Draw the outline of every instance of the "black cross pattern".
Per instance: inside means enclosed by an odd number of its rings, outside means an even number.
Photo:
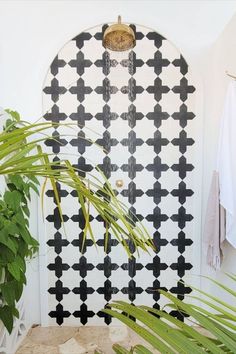
[[[129,27],[132,28],[132,29],[134,32],[136,42],[138,40],[140,40],[144,38],[144,34],[141,32],[137,32],[136,30],[136,26],[134,24],[130,24]]]
[[[79,127],[82,128],[85,126],[85,122],[91,120],[93,118],[92,114],[89,113],[85,113],[85,110],[84,106],[80,104],[77,109],[77,112],[70,115],[70,119],[76,121]]]
[[[158,229],[160,228],[162,222],[166,222],[164,221],[168,220],[168,216],[166,214],[162,214],[161,211],[161,209],[157,206],[156,206],[153,211],[153,214],[149,214],[146,216],[146,220],[153,222],[154,227]]]
[[[121,88],[121,92],[124,94],[128,94],[128,97],[131,102],[135,101],[136,97],[137,94],[141,94],[144,90],[142,86],[137,86],[136,84],[136,80],[132,77],[131,77],[128,82],[128,86],[124,86]]]
[[[154,95],[155,100],[158,102],[162,99],[162,96],[163,94],[167,94],[170,90],[170,88],[168,86],[162,85],[162,81],[158,76],[154,81],[154,85],[152,86],[148,86],[146,90],[147,90],[147,92]]]
[[[118,269],[120,267],[116,264],[111,262],[113,261],[111,259],[108,255],[104,258],[104,262],[97,265],[96,268],[100,271],[104,271],[104,274],[106,278],[109,278],[111,275],[112,271],[114,271]]]
[[[177,263],[172,263],[170,266],[170,267],[172,270],[176,270],[179,277],[181,278],[185,275],[185,271],[188,270],[189,270],[193,267],[190,263],[186,263],[184,258],[183,255],[180,255],[178,258]]]
[[[149,40],[153,40],[156,47],[159,49],[162,45],[163,40],[165,40],[165,38],[158,33],[156,32],[149,32],[146,36]]]
[[[77,99],[80,103],[84,101],[85,99],[85,95],[87,95],[91,93],[93,91],[91,87],[87,86],[85,86],[84,80],[81,78],[80,77],[77,81],[76,86],[73,86],[69,88],[69,90],[71,94],[75,94],[77,97]]]
[[[80,208],[77,214],[74,214],[71,218],[72,221],[74,222],[78,222],[78,224],[81,230],[84,230],[86,223],[86,222],[82,208]],[[93,219],[93,217],[91,214],[89,217],[89,218],[90,223]]]
[[[96,143],[101,146],[103,147],[105,153],[107,154],[111,151],[111,147],[116,146],[118,143],[117,139],[111,138],[111,136],[110,132],[106,130],[103,134],[103,138],[100,138],[96,140]]]
[[[179,67],[180,69],[181,74],[184,75],[188,72],[188,66],[185,60],[181,54],[179,59],[175,59],[172,63],[175,67]]]
[[[176,294],[178,298],[182,300],[184,299],[184,295],[186,294],[190,294],[192,291],[193,290],[189,287],[185,286],[185,284],[181,280],[177,282],[177,287],[172,287],[170,290],[171,293]]]
[[[137,287],[136,285],[136,282],[132,279],[131,279],[128,284],[128,287],[123,287],[121,290],[122,293],[124,294],[128,294],[129,299],[132,303],[136,298],[137,293],[138,294],[140,294],[144,291],[141,287]]]
[[[87,299],[87,295],[93,294],[96,291],[91,287],[87,287],[87,283],[84,279],[80,282],[80,286],[72,289],[72,292],[77,295],[81,295],[80,296],[81,301],[85,302]]]
[[[63,239],[61,234],[58,232],[57,231],[54,235],[54,239],[51,239],[47,241],[48,246],[50,247],[54,247],[54,249],[55,253],[60,254],[62,251],[63,247],[66,247],[69,243],[69,241],[65,239]]]
[[[62,258],[59,256],[57,256],[54,261],[54,263],[50,263],[47,268],[51,271],[54,271],[57,278],[60,278],[62,275],[64,270],[65,271],[66,271],[71,267],[67,264],[62,262]]]
[[[121,118],[128,121],[128,124],[131,129],[133,129],[136,125],[136,121],[139,120],[143,120],[141,119],[145,116],[140,112],[136,112],[136,108],[132,103],[128,108],[128,112],[125,112],[121,114]]]
[[[179,151],[183,154],[187,151],[187,147],[190,146],[192,146],[194,144],[194,140],[191,138],[187,138],[187,134],[185,130],[182,130],[179,134],[179,138],[175,138],[170,142],[174,145],[179,147]]]
[[[85,236],[83,231],[82,231],[77,239],[75,239],[70,243],[75,247],[79,247],[79,251],[83,254],[87,251],[87,247],[90,247],[94,245],[94,244],[93,240]],[[82,215],[83,219],[84,221],[84,217]]]
[[[195,167],[191,164],[188,164],[186,158],[183,156],[182,155],[179,159],[179,164],[173,164],[171,167],[172,170],[179,173],[179,177],[182,179],[186,178],[187,172],[191,172],[194,168]]]
[[[185,228],[186,224],[186,222],[190,222],[193,218],[194,217],[190,214],[186,214],[186,210],[182,205],[178,210],[178,214],[174,214],[171,216],[171,220],[178,223],[178,227],[181,229]]]
[[[50,67],[51,73],[54,77],[55,76],[58,74],[59,70],[59,68],[63,68],[66,64],[65,60],[61,59],[58,58],[58,54],[54,59]]]
[[[109,107],[106,103],[103,108],[103,112],[99,113],[96,114],[95,117],[97,120],[101,120],[103,124],[103,126],[107,129],[109,128],[111,124],[111,120],[116,120],[118,118],[118,114],[114,112],[111,112],[110,105]]]
[[[128,172],[128,174],[129,178],[133,180],[136,176],[136,172],[138,172],[142,171],[144,167],[140,164],[136,164],[136,160],[134,156],[130,156],[128,160],[128,164],[123,164],[121,167],[122,171],[127,172]]]
[[[104,322],[108,325],[112,322],[112,318],[111,315],[108,314],[103,312],[104,311],[99,311],[97,314],[98,317],[103,318],[104,318]],[[106,308],[109,304],[106,304],[105,307]]]
[[[128,185],[128,189],[123,189],[121,193],[124,197],[127,197],[130,204],[132,205],[136,203],[136,199],[137,197],[141,197],[144,193],[141,189],[136,189],[136,185],[132,180]]]
[[[81,323],[84,325],[86,325],[86,322],[87,324],[89,318],[91,318],[95,316],[95,313],[93,311],[89,311],[86,304],[84,302],[80,307],[80,311],[75,311],[73,314],[74,317],[79,318],[80,318]]]
[[[147,62],[147,65],[150,67],[154,67],[154,72],[158,75],[160,75],[162,73],[162,69],[170,64],[170,61],[168,59],[164,59],[162,58],[162,54],[159,50],[155,52],[154,57],[153,59],[149,59]]]
[[[155,127],[158,129],[162,124],[162,120],[166,120],[168,119],[170,115],[166,112],[162,112],[162,107],[158,104],[157,103],[154,107],[154,111],[152,112],[147,113],[146,117],[150,120],[153,120],[154,122]]]
[[[49,315],[51,318],[55,318],[58,325],[62,325],[64,321],[64,318],[66,318],[70,317],[71,313],[68,311],[64,311],[63,306],[59,303],[56,307],[56,311],[51,311],[50,310]]]
[[[45,94],[51,95],[51,100],[52,98],[53,102],[57,102],[59,99],[60,95],[64,94],[67,90],[64,86],[60,86],[58,80],[55,78],[54,77],[51,81],[51,86],[46,86],[43,90]]]
[[[104,34],[104,33],[107,28],[108,28],[108,24],[104,24],[102,27],[102,31],[101,32],[97,32],[94,36],[94,38],[97,40],[101,40],[102,42]]]
[[[85,68],[89,68],[92,64],[92,62],[91,61],[84,58],[84,55],[82,51],[79,51],[76,56],[76,59],[73,59],[68,63],[72,68],[76,68],[76,72],[81,76],[84,74],[85,70]]]
[[[62,139],[60,138],[60,134],[55,130],[52,134],[52,138],[45,141],[45,145],[52,148],[53,153],[56,154],[60,153],[60,148],[67,145],[68,143],[66,139]]]
[[[153,189],[148,189],[146,192],[146,193],[149,197],[153,197],[153,200],[156,205],[157,205],[161,202],[161,198],[166,196],[170,193],[165,189],[162,189],[160,182],[156,181],[153,186]]]
[[[50,121],[54,123],[59,123],[60,121],[64,121],[67,117],[66,113],[60,112],[59,107],[55,104],[54,104],[51,109],[51,112],[48,112],[44,115],[44,119],[48,121]]]
[[[112,248],[113,247],[117,246],[119,243],[120,242],[116,239],[112,239],[110,233],[106,234],[108,235],[104,234],[104,239],[99,239],[96,243],[99,247],[103,247],[105,252],[108,254],[111,252]]]
[[[158,278],[160,275],[161,271],[165,270],[169,267],[168,266],[166,263],[162,263],[160,257],[157,255],[153,258],[153,262],[152,263],[148,263],[145,267],[146,267],[146,269],[153,271],[153,274],[155,278]]]
[[[113,172],[117,171],[118,167],[116,164],[112,164],[111,161],[111,160],[107,155],[103,160],[103,164],[99,164],[98,167],[104,174],[107,177],[105,178],[110,178],[111,176],[111,172]]]
[[[121,140],[121,144],[128,147],[128,151],[132,154],[136,152],[136,147],[139,146],[143,145],[144,141],[142,139],[138,138],[136,138],[136,134],[132,129],[128,134],[128,138],[125,138]]]
[[[178,248],[178,252],[181,253],[181,254],[185,252],[186,246],[190,246],[194,243],[193,242],[191,239],[187,238],[186,237],[185,233],[182,231],[181,230],[178,234],[178,238],[177,239],[173,239],[170,243],[174,246],[177,246]]]
[[[137,263],[136,258],[134,257],[130,258],[129,257],[128,263],[123,263],[121,266],[122,269],[126,271],[128,271],[129,277],[134,278],[136,274],[136,271],[142,270],[144,266],[140,263]]]
[[[81,256],[79,260],[79,263],[76,263],[72,265],[73,270],[78,271],[81,277],[84,278],[87,276],[87,271],[91,271],[95,268],[93,264],[89,263],[87,263],[87,258],[85,256]]]
[[[184,76],[180,81],[180,85],[178,86],[174,86],[172,89],[173,92],[180,95],[180,97],[181,101],[185,102],[187,99],[189,94],[193,93],[195,90],[194,86],[190,85],[189,87],[188,85],[188,81]]]
[[[140,214],[138,214],[137,215],[136,210],[133,206],[131,206],[128,211],[129,221],[135,226],[138,221],[142,221],[144,218],[145,217]]]
[[[67,287],[63,287],[63,283],[59,280],[57,280],[54,287],[49,288],[48,291],[50,294],[55,295],[57,301],[59,302],[63,300],[63,295],[70,293],[70,289]]]
[[[130,51],[128,57],[128,59],[123,59],[120,64],[124,67],[127,67],[130,75],[134,75],[136,72],[136,68],[138,67],[142,67],[144,64],[143,60],[139,59],[136,58],[136,53],[134,51]]]
[[[46,219],[48,222],[52,222],[54,223],[54,227],[57,231],[58,230],[61,228],[62,224],[61,218],[62,216],[63,222],[65,222],[69,220],[69,217],[66,215],[60,215],[60,213],[58,208],[57,206],[54,210],[53,214],[47,216]]]
[[[84,177],[86,176],[86,172],[91,172],[93,168],[94,167],[90,164],[86,164],[86,160],[85,158],[81,156],[78,160],[78,163],[77,164],[73,164],[73,166],[77,171],[79,175],[79,176]]]
[[[98,86],[95,88],[95,92],[102,95],[103,99],[106,103],[110,100],[112,94],[114,94],[118,92],[118,88],[114,86],[111,86],[110,81],[107,77],[103,80],[103,82],[102,86]]]
[[[148,288],[145,290],[148,294],[152,294],[153,296],[153,300],[154,298],[155,302],[158,302],[160,299],[160,294],[158,290],[162,290],[166,291],[168,290],[164,287],[161,287],[160,285],[160,281],[157,279],[156,278],[153,282],[153,286]]]
[[[77,134],[77,138],[72,139],[70,142],[71,145],[77,147],[77,150],[82,156],[84,152],[85,154],[86,148],[87,146],[91,146],[92,144],[92,142],[88,139],[86,138],[85,134],[82,130]]]
[[[195,114],[192,112],[188,112],[187,107],[185,104],[182,104],[180,107],[180,108],[179,112],[175,112],[172,114],[172,118],[176,120],[179,120],[179,123],[182,128],[185,128],[187,126],[188,120],[191,120],[195,118]]]
[[[156,231],[155,232],[153,236],[153,241],[155,248],[155,252],[158,253],[160,251],[161,247],[165,246],[169,243],[168,242],[166,239],[162,238],[160,232]]]
[[[111,67],[116,67],[118,64],[117,60],[114,59],[110,59],[110,55],[108,51],[104,51],[103,56],[102,54],[102,59],[100,59],[96,60],[94,64],[95,64],[96,67],[101,67],[104,75],[109,75]]]
[[[56,183],[56,187],[57,193],[59,200],[59,202],[61,202],[61,198],[65,197],[70,193],[66,190],[61,189],[61,184],[57,182]],[[57,205],[58,203],[55,197],[55,195],[54,190],[50,190],[50,189],[46,191],[47,198],[48,197],[52,197],[55,204]]]
[[[77,48],[81,49],[84,45],[84,42],[89,40],[93,37],[92,36],[90,33],[86,32],[82,32],[82,33],[73,38],[73,39],[76,43]]]
[[[115,287],[112,287],[112,284],[110,280],[108,279],[104,282],[104,286],[102,287],[100,287],[96,290],[98,294],[100,294],[104,295],[104,298],[108,303],[111,299],[113,294],[117,294],[119,291],[119,289]]]
[[[165,138],[162,138],[162,134],[158,129],[154,134],[154,138],[151,138],[146,141],[147,145],[155,147],[154,148],[154,150],[156,154],[159,154],[161,152],[162,148],[162,146],[165,146],[169,144],[169,140]]]
[[[156,156],[154,159],[154,163],[152,164],[148,164],[146,167],[147,170],[153,172],[155,178],[158,179],[161,177],[162,172],[164,172],[168,170],[169,168],[167,164],[162,164],[161,159],[159,156]]]
[[[180,204],[184,204],[186,202],[186,198],[189,197],[191,197],[194,193],[191,189],[187,189],[186,186],[186,185],[182,180],[179,184],[179,188],[177,189],[172,190],[171,193],[174,197],[178,197],[178,200]]]

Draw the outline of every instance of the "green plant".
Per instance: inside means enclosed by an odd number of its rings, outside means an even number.
[[[118,200],[114,191],[105,176],[99,170],[101,178],[99,179],[90,174],[85,179],[79,175],[80,170],[73,167],[67,158],[66,160],[63,155],[58,155],[60,161],[53,161],[55,155],[44,152],[40,144],[49,138],[47,134],[51,128],[58,127],[59,123],[36,123],[30,124],[27,122],[21,121],[18,113],[7,109],[6,113],[9,121],[5,130],[0,133],[0,175],[12,175],[35,176],[44,178],[44,182],[41,195],[43,196],[46,185],[46,181],[49,180],[53,188],[59,211],[62,219],[62,214],[57,189],[56,182],[64,184],[77,191],[78,201],[80,204],[86,221],[84,231],[85,238],[88,234],[94,241],[95,239],[89,220],[89,214],[90,206],[93,206],[103,219],[107,225],[107,236],[108,234],[108,227],[123,246],[130,257],[131,255],[125,239],[128,238],[132,240],[138,251],[139,247],[147,252],[149,247],[153,247],[153,244],[145,228],[135,216],[129,213],[128,209],[123,203]],[[59,124],[71,128],[74,133],[75,124]]]
[[[30,200],[30,188],[37,192],[37,187],[38,183],[37,179],[33,176],[26,178],[16,175],[12,175],[7,178],[7,189],[0,200],[0,281],[0,299],[1,303],[0,312],[0,318],[10,334],[12,330],[14,316],[18,317],[18,313],[16,305],[22,294],[24,284],[26,284],[26,279],[25,275],[26,267],[26,259],[31,258],[38,248],[38,243],[31,235],[29,229],[29,218],[30,214],[28,204]]]
[[[77,191],[78,199],[85,218],[84,241],[88,234],[95,242],[94,234],[89,221],[89,212],[91,204],[102,217],[106,224],[107,236],[109,228],[113,234],[123,245],[129,256],[131,255],[125,239],[131,238],[137,249],[141,248],[147,251],[149,246],[154,247],[145,229],[135,216],[129,214],[126,206],[118,200],[107,179],[100,173],[101,179],[96,178],[91,175],[87,178],[82,178],[79,174],[79,170],[74,168],[69,161],[61,156],[59,161],[53,161],[54,155],[44,152],[40,144],[50,137],[46,133],[56,125],[52,123],[38,123],[30,124],[21,120],[18,113],[7,109],[2,114],[6,119],[5,129],[0,134],[0,174],[6,177],[6,190],[0,200],[0,318],[8,331],[12,331],[14,317],[19,316],[15,305],[21,296],[26,279],[25,275],[26,267],[26,259],[31,257],[37,251],[38,243],[31,235],[29,229],[29,218],[30,214],[28,204],[30,197],[30,189],[38,193],[39,178],[44,178],[41,194],[43,207],[43,196],[48,179],[53,188],[60,216],[63,221],[57,188],[59,182]],[[73,130],[75,125],[64,124]]]
[[[144,354],[150,354],[156,352],[172,354],[179,353],[183,353],[187,354],[192,353],[210,353],[214,354],[229,353],[236,353],[236,307],[227,303],[222,299],[192,287],[199,295],[195,295],[189,296],[194,300],[194,303],[187,303],[181,300],[169,293],[161,290],[158,291],[171,302],[162,310],[158,310],[145,306],[134,306],[122,301],[117,301],[111,304],[102,311],[116,318],[128,326],[149,344],[149,346],[137,345],[128,350],[117,344],[113,348],[116,354],[129,354],[133,353]],[[174,309],[190,317],[198,327],[183,322],[175,318],[166,312],[166,308]],[[212,282],[235,301],[236,297],[236,291],[212,279],[207,278]],[[226,274],[226,276],[232,280],[234,287],[236,282],[236,275]],[[136,323],[129,317],[136,318]],[[201,306],[196,304],[196,300],[200,302]],[[205,329],[205,334],[201,331]]]

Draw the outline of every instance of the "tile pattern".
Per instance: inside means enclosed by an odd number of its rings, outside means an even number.
[[[86,240],[83,247],[83,228],[85,223],[76,193],[62,186],[57,186],[64,214],[63,218],[67,232],[65,236],[52,190],[48,189],[46,193],[49,283],[48,287],[50,323],[59,325],[94,324],[111,324],[111,318],[100,311],[111,299],[123,299],[135,303],[143,303],[158,308],[163,303],[156,289],[167,289],[181,299],[191,291],[179,281],[191,270],[193,257],[191,247],[193,242],[191,238],[194,225],[193,205],[194,201],[194,163],[193,158],[195,133],[194,128],[194,118],[195,90],[187,64],[183,57],[170,42],[157,33],[140,26],[131,25],[135,31],[137,44],[133,51],[121,53],[109,52],[102,47],[102,35],[107,25],[82,33],[66,44],[53,61],[45,83],[44,96],[45,120],[57,123],[72,122],[78,124],[78,132],[70,131],[67,127],[57,126],[52,133],[52,138],[46,142],[47,149],[55,154],[62,153],[69,154],[74,166],[78,168],[81,176],[97,173],[94,168],[96,164],[115,187],[115,179],[124,179],[123,189],[116,190],[120,199],[129,205],[130,214],[135,213],[144,224],[153,238],[157,251],[150,255],[144,254],[129,260],[112,233],[109,233],[106,254],[104,254],[104,238],[105,230],[103,220],[91,209],[91,226],[96,230],[97,249],[90,239]],[[89,138],[104,148],[100,149],[85,138]],[[130,252],[135,253],[134,245],[129,243]],[[174,316],[183,319],[182,315],[173,311]]]

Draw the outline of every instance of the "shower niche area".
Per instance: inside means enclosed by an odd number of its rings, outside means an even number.
[[[96,239],[96,247],[89,237],[82,253],[84,218],[75,193],[61,185],[58,189],[63,213],[65,235],[53,193],[50,188],[46,190],[45,203],[45,223],[42,227],[45,232],[44,251],[41,269],[44,280],[41,290],[43,296],[42,317],[45,325],[100,325],[118,323],[100,311],[105,305],[115,299],[123,300],[136,304],[143,304],[157,308],[163,304],[156,289],[167,289],[181,299],[191,291],[179,281],[188,275],[200,273],[199,264],[200,231],[198,227],[200,203],[199,130],[198,115],[196,111],[196,85],[185,59],[172,43],[155,31],[139,25],[130,25],[135,34],[136,45],[132,49],[122,52],[107,50],[102,45],[103,35],[108,25],[103,25],[84,31],[68,42],[59,52],[51,64],[43,87],[43,108],[45,121],[65,123],[70,121],[78,125],[73,131],[65,126],[56,127],[51,136],[59,136],[59,141],[48,139],[46,149],[55,154],[62,153],[69,157],[72,164],[82,170],[81,174],[98,174],[94,166],[99,166],[124,203],[142,220],[157,248],[156,252],[141,253],[139,257],[129,258],[112,233],[109,233],[106,253],[104,249],[106,229],[100,217],[91,209],[91,223]],[[84,138],[92,139],[97,144],[93,144]],[[175,316],[181,317],[180,313],[171,313]],[[131,252],[135,251],[130,243]]]

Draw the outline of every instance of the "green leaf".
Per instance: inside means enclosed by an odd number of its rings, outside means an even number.
[[[10,114],[15,121],[19,122],[20,120],[20,115],[17,111],[9,110],[11,109],[6,109],[5,111]]]
[[[19,229],[15,223],[11,222],[10,224],[5,227],[6,230],[9,234],[15,236],[13,235],[18,235],[19,233]]]
[[[17,255],[15,261],[15,262],[22,271],[24,274],[26,270],[26,266],[25,259],[20,257],[21,256]]]
[[[16,261],[13,262],[8,264],[7,263],[7,268],[10,274],[18,281],[22,280],[21,279],[21,269],[19,267],[19,263]]]
[[[12,332],[13,326],[13,319],[14,315],[13,313],[13,309],[7,305],[2,306],[4,307],[0,307],[0,318],[2,321],[7,330],[8,330],[9,334]]]
[[[23,290],[24,283],[23,279],[24,280],[22,277],[20,282],[16,281],[15,282],[15,288],[14,286],[15,292],[15,298],[17,302],[20,300]]]
[[[6,191],[4,194],[4,199],[10,209],[18,211],[16,210],[19,208],[21,201],[21,194],[17,191],[16,190],[11,192],[10,191]]]
[[[133,352],[137,354],[153,354],[153,353],[142,345],[137,345],[133,348]]]
[[[30,213],[29,209],[27,205],[23,205],[25,206],[22,206],[22,209],[25,215],[29,218],[30,217]]]
[[[122,347],[122,346],[118,344],[114,344],[112,347],[112,348],[116,354],[131,354],[132,352]]]
[[[15,185],[17,189],[21,190],[23,189],[24,183],[23,178],[19,175],[10,175],[8,178],[9,182],[10,182]]]
[[[40,183],[37,178],[33,175],[28,175],[28,179],[32,181],[34,184],[39,185],[40,185]]]
[[[15,304],[15,281],[9,281],[11,282],[4,283],[0,286],[4,302],[5,302],[10,306],[14,306]]]
[[[13,262],[15,258],[15,254],[8,248],[5,245],[1,244],[0,244],[0,265],[7,265],[9,263]]]
[[[39,192],[37,186],[33,183],[29,182],[29,184],[28,184],[31,189],[33,189],[36,194],[39,195]]]
[[[16,254],[17,250],[18,247],[17,242],[14,238],[9,235],[7,231],[7,227],[0,230],[0,243],[4,244],[7,247],[15,254]]]

